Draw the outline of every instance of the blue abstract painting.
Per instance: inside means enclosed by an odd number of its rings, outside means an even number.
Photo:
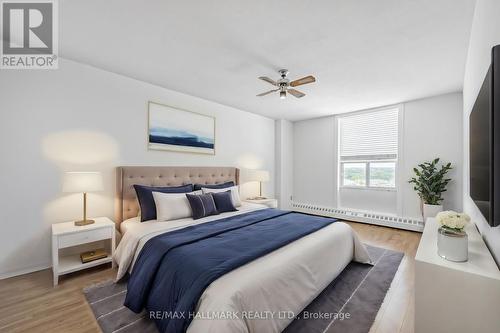
[[[212,154],[215,154],[215,118],[213,117],[152,102],[149,102],[149,126],[148,141],[150,149]]]

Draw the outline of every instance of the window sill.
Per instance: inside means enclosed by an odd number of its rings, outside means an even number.
[[[392,188],[376,187],[365,187],[347,186],[342,186],[341,185],[340,190],[344,189],[353,190],[377,191],[396,192],[397,190],[396,188]]]

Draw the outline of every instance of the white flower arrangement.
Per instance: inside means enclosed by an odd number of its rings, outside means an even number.
[[[470,222],[470,218],[467,214],[463,213],[458,213],[454,211],[444,211],[437,214],[436,219],[439,225],[446,228],[455,230],[462,231],[465,226]]]

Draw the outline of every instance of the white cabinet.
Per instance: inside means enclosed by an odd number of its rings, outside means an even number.
[[[478,332],[485,333],[500,333],[500,272],[482,238],[474,224],[470,224],[465,228],[468,235],[468,245],[469,261],[461,263],[448,261],[437,254],[437,231],[439,226],[434,218],[429,218],[426,223],[417,252],[415,259],[415,333],[443,333],[447,332],[460,333]]]

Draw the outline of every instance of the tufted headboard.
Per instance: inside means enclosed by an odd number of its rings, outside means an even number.
[[[163,166],[123,166],[117,167],[116,174],[115,218],[118,227],[121,222],[127,219],[137,216],[139,212],[139,207],[135,191],[132,185],[137,184],[151,186],[177,186],[190,183],[195,184],[215,184],[230,181],[234,181],[238,186],[239,182],[239,169],[232,167],[185,167]]]

